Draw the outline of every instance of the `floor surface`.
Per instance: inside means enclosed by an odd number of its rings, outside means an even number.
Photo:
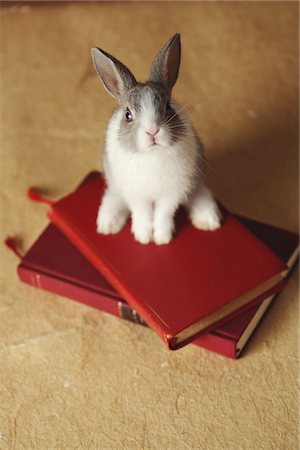
[[[2,145],[1,152],[1,240],[9,234],[20,238],[22,252],[28,248],[47,224],[46,206],[28,202],[26,192],[29,185],[41,186],[52,198],[59,198],[74,188],[88,171],[98,169],[105,127],[114,103],[102,87],[91,65],[90,46],[102,47],[126,63],[140,80],[145,80],[153,57],[167,39],[179,30],[182,34],[182,65],[174,96],[182,105],[191,102],[188,112],[205,145],[208,163],[207,180],[218,198],[232,211],[295,231],[298,227],[298,2],[246,2],[58,3],[2,3],[1,12]],[[272,450],[295,450],[298,446],[298,348],[298,269],[294,271],[288,287],[280,296],[257,331],[240,360],[234,361],[192,345],[171,353],[151,331],[38,289],[20,283],[16,274],[17,257],[1,245],[0,354],[0,448],[12,450],[131,449]]]

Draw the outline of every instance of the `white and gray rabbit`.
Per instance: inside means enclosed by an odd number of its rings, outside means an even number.
[[[220,226],[221,216],[219,209],[210,191],[203,182],[203,157],[201,143],[192,125],[181,109],[171,99],[171,92],[178,76],[181,52],[180,35],[176,33],[160,51],[153,62],[147,83],[138,83],[128,68],[115,58],[99,48],[92,48],[92,58],[97,72],[105,88],[120,104],[114,111],[107,127],[105,145],[103,156],[103,165],[107,186],[97,215],[97,232],[105,234],[117,233],[121,230],[130,215],[132,219],[132,231],[136,240],[145,245],[152,240],[157,244],[166,244],[171,241],[174,230],[174,215],[179,206],[183,204],[188,209],[190,218],[195,227],[206,230],[215,230]]]

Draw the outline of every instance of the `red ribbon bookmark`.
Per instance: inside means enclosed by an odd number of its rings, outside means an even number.
[[[20,252],[17,247],[17,244],[16,239],[13,238],[8,236],[5,240],[4,243],[7,247],[15,253],[19,258],[20,259],[22,260],[23,256]]]
[[[42,196],[41,195],[38,190],[38,189],[34,187],[30,187],[29,189],[28,187],[27,195],[31,200],[36,202],[43,203],[50,205],[53,205],[54,203],[55,202]]]

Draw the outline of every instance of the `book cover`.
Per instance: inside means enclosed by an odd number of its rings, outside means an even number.
[[[49,213],[50,218],[114,287],[131,306],[162,338],[171,349],[175,349],[189,342],[198,335],[207,331],[241,307],[250,306],[249,302],[268,295],[274,286],[279,285],[287,266],[276,255],[229,212],[225,212],[222,228],[213,232],[201,231],[194,228],[187,220],[182,209],[177,218],[177,235],[171,243],[165,246],[157,246],[152,243],[144,246],[136,242],[130,232],[129,222],[119,234],[107,236],[97,234],[95,224],[99,202],[105,187],[102,176],[54,204]]]

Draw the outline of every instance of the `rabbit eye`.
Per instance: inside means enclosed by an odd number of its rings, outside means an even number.
[[[130,110],[129,109],[128,107],[126,110],[125,116],[127,121],[130,122],[133,120],[132,114]]]

